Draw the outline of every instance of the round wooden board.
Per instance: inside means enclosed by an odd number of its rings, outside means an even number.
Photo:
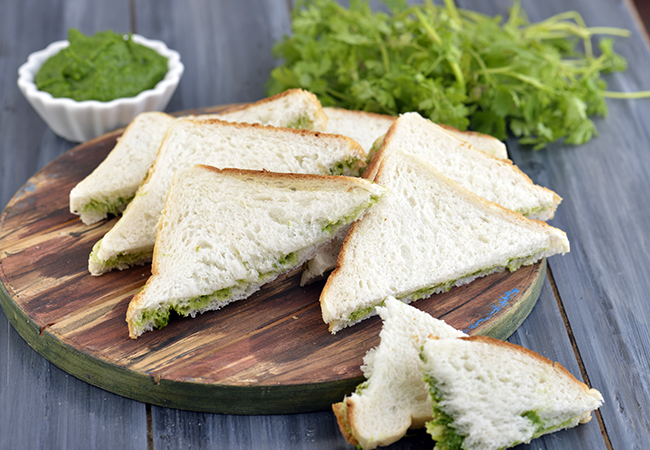
[[[129,339],[125,318],[128,302],[150,276],[150,265],[93,277],[87,271],[87,259],[93,245],[113,226],[114,219],[87,227],[68,211],[69,191],[105,158],[121,134],[119,130],[73,148],[38,172],[19,190],[3,212],[0,223],[0,303],[15,328],[35,350],[63,370],[91,384],[126,397],[158,405],[198,411],[238,414],[268,414],[306,412],[327,409],[364,380],[360,368],[366,351],[378,344],[381,320],[376,316],[332,335],[322,320],[318,298],[324,282],[300,288],[298,270],[280,278],[246,300],[236,302],[219,311],[206,313],[193,319],[176,317],[164,329],[148,332],[136,340]],[[512,272],[497,273],[463,286],[416,302],[412,305],[470,334],[482,334],[505,339],[523,322],[537,301],[545,275],[546,261]]]

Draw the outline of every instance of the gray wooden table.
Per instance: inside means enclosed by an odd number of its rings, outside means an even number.
[[[534,311],[510,339],[564,365],[568,370],[602,392],[606,402],[589,424],[538,439],[524,449],[650,449],[650,174],[650,100],[611,100],[609,117],[596,120],[600,137],[581,147],[554,145],[539,153],[521,148],[512,140],[507,143],[512,160],[536,182],[557,191],[564,199],[552,224],[566,231],[571,241],[571,254],[550,259],[547,279]],[[263,98],[264,85],[274,61],[270,46],[290,30],[290,0],[103,0],[0,0],[0,204],[3,208],[23,183],[43,166],[75,145],[55,136],[20,94],[16,85],[17,70],[29,54],[67,36],[67,29],[75,27],[88,34],[109,28],[121,32],[130,31],[161,40],[180,53],[187,70],[167,110],[175,111]],[[0,449],[64,448],[68,449],[257,448],[350,448],[340,435],[333,414],[328,411],[295,415],[239,416],[197,413],[163,408],[123,398],[90,385],[63,372],[31,349],[14,329],[4,313],[0,311]],[[631,6],[623,0],[522,0],[522,5],[532,22],[569,9],[579,10],[589,26],[614,26],[632,30],[631,39],[617,39],[616,49],[630,61],[628,71],[607,77],[610,90],[631,91],[650,89],[650,53]],[[511,0],[458,1],[460,6],[506,15]],[[432,441],[420,431],[390,447],[395,449],[432,448]]]

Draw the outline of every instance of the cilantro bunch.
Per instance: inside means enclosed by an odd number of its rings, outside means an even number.
[[[598,56],[592,48],[592,35],[599,34],[626,36],[628,31],[611,28],[587,28],[577,12],[562,13],[538,23],[529,23],[518,2],[513,5],[507,20],[457,8],[452,0],[445,0],[441,6],[426,0],[424,4],[408,6],[404,0],[384,1],[389,12],[373,11],[366,0],[351,0],[348,9],[331,0],[299,0],[292,14],[292,35],[276,43],[273,53],[284,62],[272,70],[267,86],[267,94],[272,95],[290,88],[303,88],[316,94],[324,106],[333,106],[395,115],[403,112],[416,111],[435,122],[447,124],[463,130],[469,128],[504,140],[510,131],[522,143],[538,150],[559,139],[572,144],[583,144],[598,133],[590,116],[607,114],[605,73],[626,70],[626,61],[614,52],[611,38],[600,39]]]

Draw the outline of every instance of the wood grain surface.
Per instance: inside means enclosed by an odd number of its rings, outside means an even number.
[[[649,101],[608,99],[609,115],[596,121],[599,137],[580,147],[559,142],[537,153],[511,139],[507,142],[510,158],[538,184],[549,187],[565,198],[551,224],[567,232],[571,243],[571,254],[549,259],[542,293],[529,316],[509,339],[558,362],[603,394],[606,401],[588,424],[542,437],[516,450],[644,450],[650,448],[650,275],[650,210],[647,195],[650,190],[650,157]],[[65,37],[69,27],[88,33],[106,30],[137,33],[152,39],[159,39],[180,53],[187,69],[166,111],[176,111],[218,104],[261,100],[269,72],[277,63],[270,49],[276,40],[290,33],[290,8],[295,0],[243,0],[235,2],[204,0],[29,0],[0,2],[0,171],[0,211],[26,182],[47,164],[75,146],[54,135],[27,102],[16,86],[17,70],[29,54]],[[310,450],[353,449],[343,440],[331,410],[300,414],[250,415],[213,414],[168,408],[132,400],[86,383],[55,366],[31,348],[17,331],[16,323],[31,330],[41,325],[0,313],[0,448],[191,449],[274,450]],[[628,60],[627,71],[606,75],[609,90],[631,92],[649,89],[650,52],[644,31],[636,21],[629,0],[523,0],[520,5],[531,21],[545,20],[553,14],[576,10],[590,27],[619,27],[631,30],[630,38],[615,38],[614,49]],[[457,0],[458,6],[507,17],[513,0]],[[392,450],[430,449],[433,444],[428,434],[413,432],[388,448]],[[44,330],[42,345],[62,345]],[[384,8],[380,0],[370,0],[373,8]]]
[[[87,259],[93,244],[111,228],[116,219],[86,226],[68,211],[68,192],[100,163],[121,134],[119,130],[69,150],[31,178],[8,204],[0,221],[0,277],[3,283],[2,304],[8,317],[27,342],[49,360],[76,377],[120,395],[159,405],[199,411],[256,414],[291,413],[326,409],[362,381],[360,366],[367,350],[377,345],[381,322],[376,316],[332,336],[322,320],[318,299],[324,282],[299,287],[299,269],[283,276],[248,299],[236,302],[217,312],[208,312],[194,319],[173,317],[168,326],[129,340],[124,316],[130,300],[150,276],[150,265],[93,277],[87,271]],[[505,339],[523,322],[538,298],[547,265],[544,261],[517,271],[497,273],[445,293],[417,301],[416,306],[470,334],[485,334]]]

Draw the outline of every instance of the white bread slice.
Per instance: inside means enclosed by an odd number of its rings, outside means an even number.
[[[172,309],[185,317],[220,308],[231,302],[247,297],[278,276],[301,264],[308,258],[342,226],[355,220],[385,193],[384,188],[360,178],[352,177],[277,173],[231,169],[220,170],[209,166],[198,165],[178,171],[174,177],[159,224],[152,266],[152,275],[144,288],[130,301],[127,316],[130,337],[135,338],[148,330],[165,325]]]
[[[394,150],[383,157],[376,171],[375,182],[389,189],[389,193],[359,221],[353,224],[343,244],[335,269],[330,275],[321,293],[320,300],[323,318],[332,333],[356,323],[373,314],[376,306],[390,295],[407,303],[467,283],[478,277],[507,268],[512,271],[523,265],[531,264],[545,257],[569,251],[569,242],[564,232],[541,221],[532,220],[479,197],[448,178],[428,163],[412,155]]]
[[[326,132],[347,136],[358,141],[371,158],[373,146],[377,140],[380,145],[383,136],[398,117],[394,116],[340,108],[336,107],[323,107],[328,119]],[[477,149],[501,159],[507,159],[507,152],[505,144],[494,137],[481,133],[469,131],[461,131],[448,125],[440,124],[443,129],[460,139],[469,143]]]
[[[429,396],[429,387],[423,380],[419,353],[425,340],[430,337],[437,337],[442,339],[466,336],[466,334],[427,314],[392,297],[388,297],[377,310],[383,321],[379,345],[366,354],[362,369],[367,380],[357,387],[356,391],[332,406],[340,428],[348,443],[359,446],[365,450],[388,445],[402,438],[409,428],[419,428],[432,419],[432,402]]]
[[[342,127],[337,132],[354,138],[391,121],[388,133],[377,140],[375,145],[368,151],[372,161],[363,176],[371,180],[379,160],[387,153],[396,149],[415,154],[428,161],[448,176],[482,197],[523,213],[531,218],[550,219],[561,200],[559,196],[550,190],[533,184],[529,178],[509,161],[503,143],[493,137],[479,133],[463,132],[450,127],[435,124],[414,113],[407,113],[399,118],[337,109],[325,108],[326,113],[331,116],[328,122],[328,133],[335,127]],[[340,247],[337,243],[343,240],[344,235],[331,243],[306,264],[300,284],[305,285],[323,278],[333,269]],[[500,162],[489,155],[504,159]]]
[[[434,419],[427,424],[427,430],[437,442],[435,449],[495,450],[508,448],[521,443],[527,443],[539,436],[587,422],[591,419],[591,412],[602,405],[603,399],[600,393],[574,378],[564,367],[520,346],[482,336],[445,340],[431,339],[425,342],[421,353],[425,378],[429,386],[434,405]]]
[[[69,197],[69,207],[71,213],[79,215],[81,220],[84,224],[88,225],[101,221],[110,215],[118,215],[124,210],[134,195],[154,160],[163,138],[167,129],[175,119],[173,116],[160,112],[145,112],[140,114],[129,124],[113,149],[94,171],[75,186],[71,191]]]
[[[324,111],[328,118],[326,132],[336,134],[340,134],[351,138],[358,142],[368,154],[376,140],[385,134],[395,120],[395,116],[386,115],[361,111],[351,110],[335,107],[323,107]]]
[[[151,260],[156,234],[156,225],[175,171],[179,169],[197,164],[205,164],[221,168],[229,167],[280,172],[349,175],[356,176],[365,165],[365,153],[355,141],[346,137],[304,130],[270,127],[253,124],[231,123],[218,120],[200,120],[187,118],[175,121],[169,128],[147,179],[142,183],[134,198],[115,225],[94,247],[89,259],[89,272],[94,275],[99,275],[114,268],[124,269],[134,264],[142,264]]]
[[[325,131],[328,123],[328,118],[317,97],[311,92],[300,89],[290,89],[281,93],[250,104],[245,104],[222,113],[195,116],[200,119],[204,118],[208,119],[216,118],[230,122],[249,123],[255,123],[267,126],[283,127],[297,129],[305,129],[315,131]]]
[[[381,149],[374,158],[363,177],[371,179],[382,156],[394,150],[398,150],[418,156],[427,161],[448,177],[479,196],[532,219],[549,220],[553,218],[556,209],[562,199],[553,191],[533,183],[527,175],[520,170],[509,160],[502,160],[476,150],[470,145],[454,137],[439,126],[415,113],[407,113],[400,116],[391,127],[383,141]]]
[[[79,215],[84,224],[91,224],[105,219],[109,214],[116,215],[122,212],[133,197],[155,159],[167,129],[175,119],[173,116],[158,112],[145,112],[137,116],[127,128],[105,160],[87,177],[75,186],[70,193],[70,212]],[[217,119],[232,122],[255,123],[272,126],[309,129],[316,131],[324,131],[327,124],[327,118],[317,97],[312,93],[299,89],[293,89],[253,103],[246,104],[222,113],[193,116],[198,119]]]

